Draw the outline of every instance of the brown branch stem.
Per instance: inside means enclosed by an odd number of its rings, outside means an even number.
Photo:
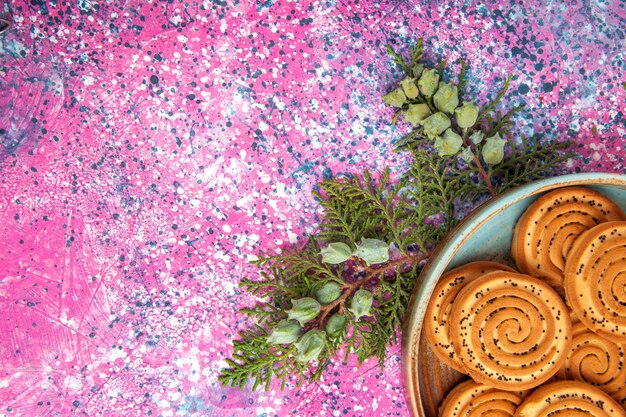
[[[476,165],[477,165],[480,175],[484,180],[489,192],[491,197],[495,197],[497,194],[493,185],[490,177],[485,170],[476,152],[475,153],[475,148],[471,146],[467,139],[467,129],[463,129],[462,136],[463,141],[464,145],[468,147],[472,150],[473,160]]]
[[[403,257],[389,262],[378,268],[372,268],[368,266],[364,266],[366,273],[364,277],[352,283],[347,282],[341,286],[342,294],[337,299],[330,303],[321,307],[320,312],[321,313],[317,320],[317,324],[322,324],[327,315],[336,307],[339,306],[339,311],[342,313],[345,307],[345,302],[350,295],[356,290],[362,287],[374,277],[385,273],[391,269],[409,263],[419,263],[428,257],[428,254],[420,253],[415,255]],[[374,291],[378,291],[379,287]]]
[[[474,152],[474,161],[478,167],[480,175],[482,176],[486,184],[488,189],[491,196],[491,197],[495,197],[497,193],[496,192],[491,181],[491,179],[484,169],[484,168],[477,155]]]

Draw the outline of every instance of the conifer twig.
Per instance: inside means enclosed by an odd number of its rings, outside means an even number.
[[[389,45],[387,49],[393,61],[407,73],[402,85],[383,98],[396,109],[392,124],[404,118],[411,123],[411,129],[396,145],[396,151],[409,151],[412,160],[398,183],[392,182],[388,168],[378,175],[367,172],[347,178],[325,180],[314,194],[323,211],[319,229],[303,247],[286,250],[280,255],[261,258],[254,263],[260,268],[259,278],[242,280],[241,287],[260,298],[258,304],[242,310],[254,323],[233,341],[234,352],[219,376],[220,383],[241,387],[252,380],[252,390],[262,387],[269,389],[273,381],[279,381],[282,389],[289,382],[301,383],[320,379],[325,367],[343,348],[346,357],[356,355],[359,365],[372,356],[384,365],[387,346],[397,342],[406,307],[424,263],[444,237],[460,219],[468,200],[476,202],[511,188],[552,173],[571,156],[568,143],[545,143],[522,136],[520,145],[501,138],[513,134],[515,115],[523,108],[517,105],[502,113],[498,111],[513,78],[508,77],[494,99],[480,108],[471,101],[465,101],[463,90],[469,82],[466,62],[462,59],[455,89],[445,78],[446,62],[442,60],[435,66],[423,63],[423,43],[421,39],[409,48],[409,63]],[[428,81],[418,79],[430,68]],[[436,76],[431,68],[439,69]]]

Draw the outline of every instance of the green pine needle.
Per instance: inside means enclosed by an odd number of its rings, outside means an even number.
[[[404,71],[408,74],[410,74],[411,70],[408,64],[405,62],[403,57],[395,51],[391,45],[387,45],[387,51],[397,65],[398,65],[405,70]]]
[[[500,105],[510,86],[513,76],[511,75],[506,78],[504,84],[496,95],[494,99],[485,106],[482,109],[478,116],[478,123],[480,124],[483,122],[491,123],[493,122],[489,115]]]
[[[422,52],[424,48],[423,45],[423,41],[420,37],[415,45],[414,45],[410,47],[411,57],[411,67],[420,62],[423,57],[423,56]]]
[[[505,161],[494,168],[492,174],[496,180],[498,188],[500,192],[530,182],[556,174],[556,169],[569,159],[575,157],[571,142],[554,142],[545,144],[522,137],[521,144],[514,147],[509,157]]]
[[[459,94],[459,98],[462,102],[462,93],[464,89],[467,84],[466,71],[467,73],[467,62],[463,59],[461,59],[460,62],[461,68],[458,77],[457,82],[457,86],[460,93]]]

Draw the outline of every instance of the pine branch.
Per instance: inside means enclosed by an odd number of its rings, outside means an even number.
[[[329,216],[325,218],[321,225],[321,235],[328,238],[346,237],[354,247],[362,237],[374,237],[382,235],[393,234],[393,221],[384,202],[382,193],[388,185],[389,178],[388,171],[384,172],[378,186],[374,185],[370,173],[365,171],[363,183],[357,178],[342,180],[325,180],[321,185],[322,190],[328,198],[324,199],[321,193],[317,194],[322,206],[329,209]]]
[[[437,68],[437,72],[440,74],[442,74],[445,69],[447,65],[447,61],[443,60],[441,60]]]
[[[367,222],[363,221],[367,208],[363,206],[363,200],[353,200],[351,195],[345,192],[344,188],[345,183],[352,180],[348,179],[346,182],[335,180],[326,180],[320,185],[325,195],[315,191],[314,194],[320,202],[325,214],[324,218],[322,222],[320,235],[322,239],[329,241],[346,241],[354,248],[359,240],[359,236],[363,235],[368,227]]]
[[[266,320],[272,319],[276,321],[283,315],[283,311],[278,307],[274,304],[268,303],[259,303],[253,308],[244,308],[240,311],[245,314],[249,317],[253,317],[257,319],[257,323],[262,323]]]
[[[459,94],[459,100],[463,101],[462,100],[462,97],[464,89],[467,84],[466,74],[467,68],[467,62],[463,59],[461,59],[460,62],[461,68],[458,76],[457,83]]]
[[[422,40],[421,38],[417,40],[416,44],[410,47],[411,57],[411,67],[412,67],[420,62],[423,57],[423,56],[422,52],[424,48],[423,45],[423,38]]]
[[[280,381],[281,387],[291,380],[296,384],[321,378],[326,365],[344,348],[344,360],[355,354],[359,364],[374,356],[383,366],[388,345],[396,343],[408,303],[422,266],[445,236],[458,222],[466,211],[468,202],[477,203],[506,189],[549,175],[572,155],[568,143],[546,143],[523,138],[519,145],[506,148],[500,135],[513,135],[514,117],[523,107],[516,106],[502,113],[499,109],[513,77],[508,77],[494,99],[480,109],[471,100],[458,107],[456,98],[441,94],[435,97],[440,81],[430,72],[423,83],[412,85],[405,79],[402,89],[395,88],[385,99],[397,109],[392,124],[402,115],[415,126],[395,144],[395,151],[409,151],[413,159],[398,184],[394,184],[387,168],[376,179],[369,171],[347,178],[325,180],[314,194],[324,213],[317,232],[303,248],[294,248],[279,255],[260,258],[255,264],[261,269],[259,279],[242,279],[241,287],[261,299],[254,307],[244,308],[242,312],[257,322],[249,329],[243,331],[233,343],[234,351],[220,377],[221,383],[241,387],[253,379],[253,390],[262,386],[269,390],[272,381]],[[422,68],[437,68],[443,80],[446,62],[428,66],[422,64],[423,47],[421,38],[410,50],[410,64],[389,45],[387,50],[394,61],[412,78],[418,79]],[[460,92],[467,86],[467,63],[461,59],[457,85]]]
[[[493,176],[498,179],[499,188],[500,192],[521,185],[540,179],[555,173],[560,166],[569,159],[575,156],[571,148],[572,142],[556,142],[544,144],[522,137],[521,144],[512,150],[512,155],[501,164],[493,169]]]
[[[514,127],[514,123],[512,120],[513,116],[523,109],[525,105],[518,105],[508,110],[505,114],[501,116],[497,112],[494,118],[489,124],[489,126],[486,130],[488,136],[492,136],[498,133],[502,135],[506,134],[508,135],[512,134],[510,128]]]
[[[486,121],[488,124],[492,121],[488,119],[490,113],[494,111],[501,103],[504,97],[510,86],[513,76],[511,75],[506,78],[503,86],[498,92],[495,98],[485,106],[482,109],[479,114],[477,119],[479,124]]]
[[[369,171],[365,171],[363,184],[357,179],[342,182],[334,181],[327,181],[322,184],[322,188],[334,196],[362,208],[364,217],[370,221],[374,220],[377,226],[374,231],[373,228],[363,228],[362,237],[371,237],[382,236],[397,244],[401,251],[405,251],[401,245],[403,240],[396,226],[399,221],[405,214],[404,207],[394,208],[394,203],[398,190],[389,186],[389,170],[385,169],[379,181],[379,185],[374,184]],[[341,224],[334,227],[345,226]],[[326,227],[331,226],[326,223]],[[369,232],[374,232],[371,236]]]
[[[234,386],[241,388],[252,378],[254,382],[252,389],[256,390],[260,385],[269,390],[271,382],[275,379],[281,381],[281,387],[284,387],[286,380],[294,375],[301,380],[305,375],[305,369],[295,361],[293,354],[294,346],[285,347],[274,345],[269,345],[266,340],[267,332],[263,327],[256,325],[251,329],[244,331],[240,334],[240,339],[234,342],[235,353],[227,361],[229,368],[222,370],[219,380],[222,384]],[[288,368],[289,372],[280,371]]]
[[[405,72],[408,76],[412,76],[412,67],[418,63],[423,57],[422,52],[424,48],[423,45],[423,41],[420,37],[415,45],[410,46],[409,50],[411,59],[409,64],[407,64],[403,57],[393,49],[392,45],[387,45],[386,49],[388,53],[396,64],[403,68]]]
[[[350,346],[352,353],[356,353],[359,365],[362,365],[368,358],[375,356],[376,339],[374,337],[372,330],[373,326],[371,322],[363,321],[356,326],[354,325],[353,338],[349,341],[353,343]]]
[[[421,269],[416,262],[410,270],[405,272],[397,271],[395,279],[391,281],[381,280],[381,285],[377,297],[379,304],[377,311],[378,313],[374,323],[373,332],[377,334],[376,339],[384,342],[382,348],[383,353],[386,345],[390,343],[394,344],[398,342],[397,334],[397,330],[402,327],[405,313],[412,291],[413,283],[417,278]],[[377,355],[380,361],[383,357]]]
[[[328,265],[321,262],[319,255],[319,248],[315,239],[311,239],[301,250],[286,251],[280,255],[269,256],[260,258],[252,263],[260,267],[273,267],[273,272],[274,282],[265,274],[263,282],[269,284],[269,286],[278,287],[283,289],[292,288],[296,285],[301,283],[300,279],[307,281],[306,277],[312,274],[314,274],[326,280],[333,280],[341,282],[340,278]],[[256,283],[245,279],[241,281],[247,285],[252,284],[253,288],[261,286],[263,283]]]
[[[444,219],[441,225],[444,233],[451,229],[458,221],[454,214],[458,200],[469,196],[476,197],[489,193],[487,187],[475,179],[479,176],[477,167],[462,168],[454,160],[438,158],[432,153],[415,150],[413,153],[414,161],[404,179],[410,198],[414,200],[412,206],[416,213],[416,221],[423,223],[438,216]],[[424,229],[418,231],[424,234]]]
[[[403,57],[395,51],[391,45],[387,45],[386,49],[389,54],[393,59],[396,64],[403,68],[406,73],[406,74],[410,74],[411,70],[409,66],[405,62]]]
[[[421,141],[419,140],[424,139],[421,126],[416,126],[418,127],[413,128],[409,133],[405,135],[394,144],[394,152],[408,151],[412,148],[416,147]]]
[[[270,293],[280,292],[284,291],[285,292],[291,293],[293,290],[289,284],[279,279],[283,274],[277,273],[272,274],[277,278],[272,280],[266,272],[262,271],[260,273],[262,280],[258,281],[251,280],[247,278],[243,278],[240,283],[240,288],[244,288],[254,295],[261,296],[266,296]]]

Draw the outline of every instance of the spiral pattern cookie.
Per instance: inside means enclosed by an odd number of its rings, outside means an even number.
[[[456,355],[453,347],[454,341],[450,338],[449,325],[449,316],[455,297],[464,285],[476,278],[493,271],[513,271],[513,269],[505,265],[494,262],[479,261],[469,263],[454,269],[444,274],[435,288],[431,297],[425,313],[424,326],[424,333],[431,348],[440,360],[457,371],[466,373],[465,368]]]
[[[531,205],[517,222],[514,232],[511,250],[511,254],[520,272],[543,278],[562,295],[563,277],[563,272],[568,255],[577,237],[583,232],[603,222],[621,220],[626,220],[626,217],[618,205],[603,195],[593,190],[583,187],[567,187],[552,191],[542,196]]]
[[[579,381],[560,381],[546,384],[536,390],[523,400],[515,412],[514,417],[574,416],[599,417],[626,417],[626,411],[612,398],[596,387]]]
[[[530,391],[519,391],[517,392],[500,390],[484,384],[480,384],[470,380],[458,385],[447,395],[439,409],[439,417],[484,417],[488,416],[513,417],[515,411],[518,406]]]
[[[457,295],[450,316],[451,336],[460,342],[454,344],[455,352],[472,378],[476,381],[505,390],[525,390],[539,385],[554,375],[562,365],[571,340],[571,324],[566,306],[558,294],[547,284],[541,280],[522,274],[498,270],[480,277],[465,285]]]
[[[582,381],[598,387],[623,405],[626,405],[626,345],[615,343],[596,334],[585,327],[583,323],[578,322],[573,327],[572,343],[563,367],[555,374],[559,379],[576,380]]]
[[[566,264],[564,285],[567,302],[571,306],[579,320],[587,327],[601,336],[618,343],[626,343],[626,221],[603,223],[583,233],[575,243]]]

